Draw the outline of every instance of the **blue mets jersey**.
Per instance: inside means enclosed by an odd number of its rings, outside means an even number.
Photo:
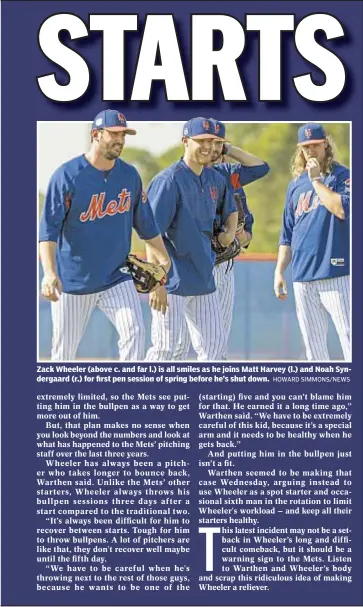
[[[131,247],[132,226],[136,229],[141,238],[150,239],[157,236],[159,232],[146,196],[142,191],[141,179],[135,168],[120,159],[116,159],[114,166],[110,171],[101,171],[92,166],[83,155],[66,162],[54,173],[50,180],[45,199],[40,224],[39,241],[57,241],[56,257],[57,271],[62,282],[64,292],[74,294],[86,294],[102,291],[122,281],[132,279],[129,275],[119,270],[124,266]]]
[[[339,277],[350,274],[350,229],[349,225],[350,205],[350,173],[348,169],[338,163],[334,163],[331,172],[322,177],[322,181],[329,189],[340,194],[345,214],[345,219],[339,219],[322,204],[306,172],[290,182],[287,191],[280,240],[279,244],[291,246],[292,252],[292,277],[294,282],[301,282]]]
[[[266,162],[262,165],[249,167],[241,165],[240,163],[220,163],[212,165],[214,166],[212,167],[225,177],[233,193],[240,196],[243,209],[245,213],[245,230],[252,234],[252,228],[254,221],[253,215],[249,209],[247,203],[246,195],[243,186],[247,185],[265,176],[269,170],[269,166]]]
[[[211,240],[213,232],[213,224],[217,211],[220,212],[224,223],[236,209],[233,197],[224,178],[212,168],[205,167],[199,177],[181,159],[170,167],[155,176],[149,186],[147,193],[156,221],[172,262],[167,287],[169,293],[185,296],[209,294],[215,291],[213,272],[215,255],[211,248]]]

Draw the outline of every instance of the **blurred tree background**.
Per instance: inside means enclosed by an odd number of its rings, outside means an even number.
[[[291,159],[295,151],[296,144],[297,130],[300,124],[276,123],[226,123],[227,131],[227,138],[231,143],[248,151],[267,161],[270,166],[270,172],[264,178],[245,187],[248,204],[255,218],[254,235],[249,251],[253,253],[276,253],[277,249],[286,188],[291,177],[290,168]],[[182,144],[169,149],[159,156],[152,155],[148,150],[126,146],[121,157],[136,167],[141,175],[145,190],[154,175],[179,159],[183,154],[183,148]],[[324,126],[328,134],[332,136],[336,149],[336,159],[346,166],[350,167],[350,149],[349,124],[336,123],[332,124],[326,123]],[[141,251],[145,248],[134,233],[132,247],[134,251]],[[40,211],[44,198],[44,193],[40,193],[39,198]]]

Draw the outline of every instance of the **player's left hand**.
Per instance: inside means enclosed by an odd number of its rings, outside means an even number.
[[[321,169],[318,160],[314,157],[307,159],[306,167],[308,174],[309,179],[311,180],[315,178],[320,176]]]

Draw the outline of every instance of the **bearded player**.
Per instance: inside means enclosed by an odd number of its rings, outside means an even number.
[[[264,177],[269,171],[269,166],[265,161],[243,149],[226,142],[226,129],[223,123],[214,119],[209,119],[213,122],[216,138],[213,143],[212,167],[226,180],[227,185],[234,196],[239,217],[236,235],[242,248],[247,250],[252,238],[252,229],[254,218],[248,207],[244,186]],[[234,280],[233,259],[215,266],[214,273],[226,341],[226,347],[232,324],[234,301]],[[181,360],[186,359],[190,346],[190,340],[186,325],[184,323],[176,352],[176,359]],[[224,227],[219,214],[216,219],[220,227]],[[227,352],[225,348],[222,358],[227,359]],[[229,158],[234,162],[228,162]]]
[[[97,307],[107,316],[118,332],[119,359],[123,361],[130,360],[142,360],[144,356],[145,331],[139,298],[131,275],[119,270],[125,268],[131,245],[132,226],[152,252],[156,262],[168,271],[170,261],[154,219],[147,197],[143,194],[141,180],[136,169],[119,158],[124,146],[126,135],[133,135],[137,132],[128,126],[124,115],[114,110],[105,110],[97,115],[92,125],[90,150],[85,154],[72,159],[58,168],[51,178],[46,195],[40,223],[40,256],[44,272],[41,288],[42,295],[51,302],[52,325],[53,329],[51,359],[57,361],[66,361],[75,359],[78,346],[93,310]]]
[[[275,273],[274,288],[276,297],[282,300],[287,298],[287,290],[284,271],[292,261],[292,275],[297,317],[305,346],[307,359],[311,361],[326,361],[330,359],[327,342],[328,332],[328,318],[331,317],[337,331],[345,360],[351,360],[350,343],[350,171],[335,160],[330,139],[321,124],[309,123],[299,127],[297,149],[292,162],[292,172],[293,178],[287,189],[278,257]]]

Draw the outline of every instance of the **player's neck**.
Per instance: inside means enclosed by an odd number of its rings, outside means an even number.
[[[189,156],[187,154],[185,155],[184,155],[183,159],[186,165],[198,176],[200,176],[203,170],[203,165],[201,165],[191,160]]]
[[[90,164],[95,168],[99,170],[104,171],[110,170],[114,167],[115,161],[114,159],[109,160],[100,155],[98,151],[92,148],[85,154],[85,157]]]

